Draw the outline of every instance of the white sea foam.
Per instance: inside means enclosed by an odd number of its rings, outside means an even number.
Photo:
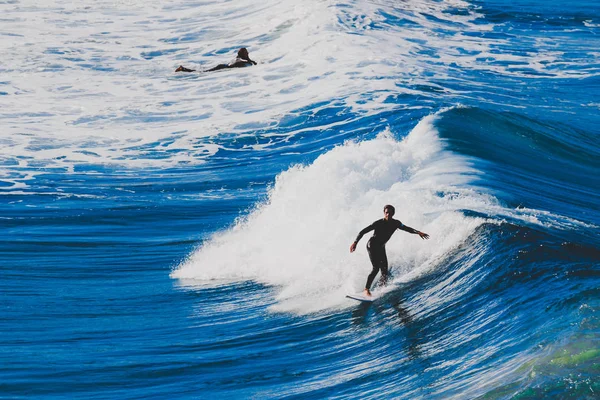
[[[321,102],[340,102],[357,112],[374,113],[394,106],[383,101],[391,95],[416,93],[415,84],[431,85],[428,76],[449,77],[449,69],[483,70],[512,76],[524,73],[511,69],[511,62],[551,77],[588,76],[594,73],[573,61],[561,60],[559,68],[552,67],[562,54],[552,38],[538,40],[535,52],[513,51],[507,39],[484,38],[479,33],[495,29],[474,6],[466,2],[422,0],[403,3],[384,1],[337,2],[333,1],[216,1],[212,2],[172,1],[158,3],[136,1],[104,1],[86,4],[55,0],[41,3],[26,0],[4,4],[0,43],[3,58],[0,103],[0,158],[7,166],[17,160],[27,165],[51,165],[71,169],[78,164],[120,163],[131,167],[172,166],[181,163],[202,163],[220,148],[204,139],[223,133],[243,134],[259,127],[277,126],[282,116]],[[200,69],[230,60],[239,46],[247,46],[260,67],[209,74],[174,74],[174,69],[180,64]],[[461,96],[446,88],[440,88],[439,96]],[[400,24],[386,20],[390,16],[407,22]]]
[[[422,120],[404,140],[398,142],[387,131],[372,140],[359,143],[349,142],[321,156],[310,165],[293,167],[278,176],[267,201],[229,229],[214,235],[173,272],[172,276],[190,284],[193,278],[203,285],[212,280],[252,280],[278,287],[277,302],[273,309],[279,311],[309,312],[331,307],[345,306],[344,293],[361,290],[371,266],[365,249],[366,239],[360,244],[356,253],[350,254],[348,249],[359,230],[381,217],[383,205],[390,203],[397,207],[397,218],[406,224],[431,234],[431,240],[423,241],[416,235],[398,232],[388,244],[388,257],[399,281],[408,274],[413,276],[436,266],[440,259],[466,239],[485,220],[466,216],[460,210],[485,208],[496,203],[494,198],[479,191],[468,183],[479,173],[471,167],[468,159],[445,150],[433,125],[434,116]]]
[[[349,254],[349,247],[359,230],[382,216],[383,204],[394,204],[397,210],[396,218],[408,225],[432,235],[428,242],[399,230],[386,245],[395,283],[410,281],[437,267],[453,249],[465,242],[483,222],[500,224],[506,219],[547,227],[569,229],[582,225],[579,221],[533,209],[510,209],[499,203],[495,197],[475,185],[482,173],[473,166],[476,161],[446,150],[434,125],[437,115],[424,118],[402,141],[397,141],[389,131],[383,132],[375,139],[358,143],[348,142],[320,156],[310,165],[293,167],[278,176],[266,202],[259,205],[231,227],[212,236],[172,272],[171,277],[180,279],[181,285],[200,288],[230,282],[250,280],[276,287],[278,295],[272,310],[305,313],[346,306],[345,293],[361,291],[371,267],[363,240],[354,254]],[[464,211],[474,211],[490,218],[467,216]]]

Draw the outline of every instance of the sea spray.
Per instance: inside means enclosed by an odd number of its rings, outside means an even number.
[[[485,208],[495,204],[495,199],[470,185],[478,173],[472,166],[469,159],[446,150],[434,126],[436,116],[425,117],[403,140],[397,140],[388,129],[374,139],[361,142],[347,142],[320,156],[310,165],[292,167],[278,175],[266,201],[228,229],[214,234],[172,273],[172,277],[207,282],[215,280],[237,281],[250,280],[279,287],[277,309],[307,312],[344,305],[344,292],[361,289],[371,268],[363,241],[354,255],[347,250],[359,230],[381,217],[383,204],[395,204],[397,211],[396,218],[408,225],[429,233],[432,239],[424,242],[417,236],[398,232],[388,243],[388,258],[397,280],[407,273],[413,274],[435,267],[448,251],[463,242],[485,219],[465,216],[461,211],[466,208]]]

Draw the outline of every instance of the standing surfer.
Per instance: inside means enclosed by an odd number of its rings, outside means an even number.
[[[249,58],[249,54],[247,48],[242,48],[238,50],[237,57],[234,61],[228,64],[220,64],[203,72],[207,72],[216,71],[221,69],[246,67],[248,66],[257,65],[257,63]],[[196,70],[191,69],[184,67],[181,64],[174,72],[195,72]]]
[[[392,218],[395,213],[395,208],[391,205],[384,206],[384,218],[376,221],[367,227],[360,231],[356,239],[350,247],[350,253],[354,252],[359,241],[367,232],[374,231],[373,235],[369,240],[367,244],[367,249],[373,268],[367,279],[366,285],[364,291],[364,295],[371,296],[370,288],[373,281],[379,270],[381,270],[381,284],[386,285],[388,277],[388,263],[385,249],[385,245],[397,229],[403,230],[410,233],[417,234],[423,239],[429,239],[429,235],[412,228],[404,225],[398,220]]]

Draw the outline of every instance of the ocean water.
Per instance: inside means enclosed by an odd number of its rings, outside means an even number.
[[[2,0],[0,8],[0,399],[47,399],[598,399],[600,388],[600,4],[596,1],[519,0],[307,1],[107,1],[89,2]],[[371,268],[363,239],[353,255],[347,250],[359,231],[382,215],[383,204],[394,204],[401,222],[430,234],[429,241],[398,231],[386,246],[393,279],[380,299],[367,306],[344,297],[361,289]],[[174,73],[179,65],[202,70],[231,60],[243,45],[258,66],[210,73]]]

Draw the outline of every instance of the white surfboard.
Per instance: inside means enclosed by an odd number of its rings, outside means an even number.
[[[347,293],[346,297],[352,299],[363,302],[372,302],[378,298],[378,296],[377,295],[372,293],[372,295],[370,296],[365,295],[364,292],[358,292],[360,293],[348,294]]]

